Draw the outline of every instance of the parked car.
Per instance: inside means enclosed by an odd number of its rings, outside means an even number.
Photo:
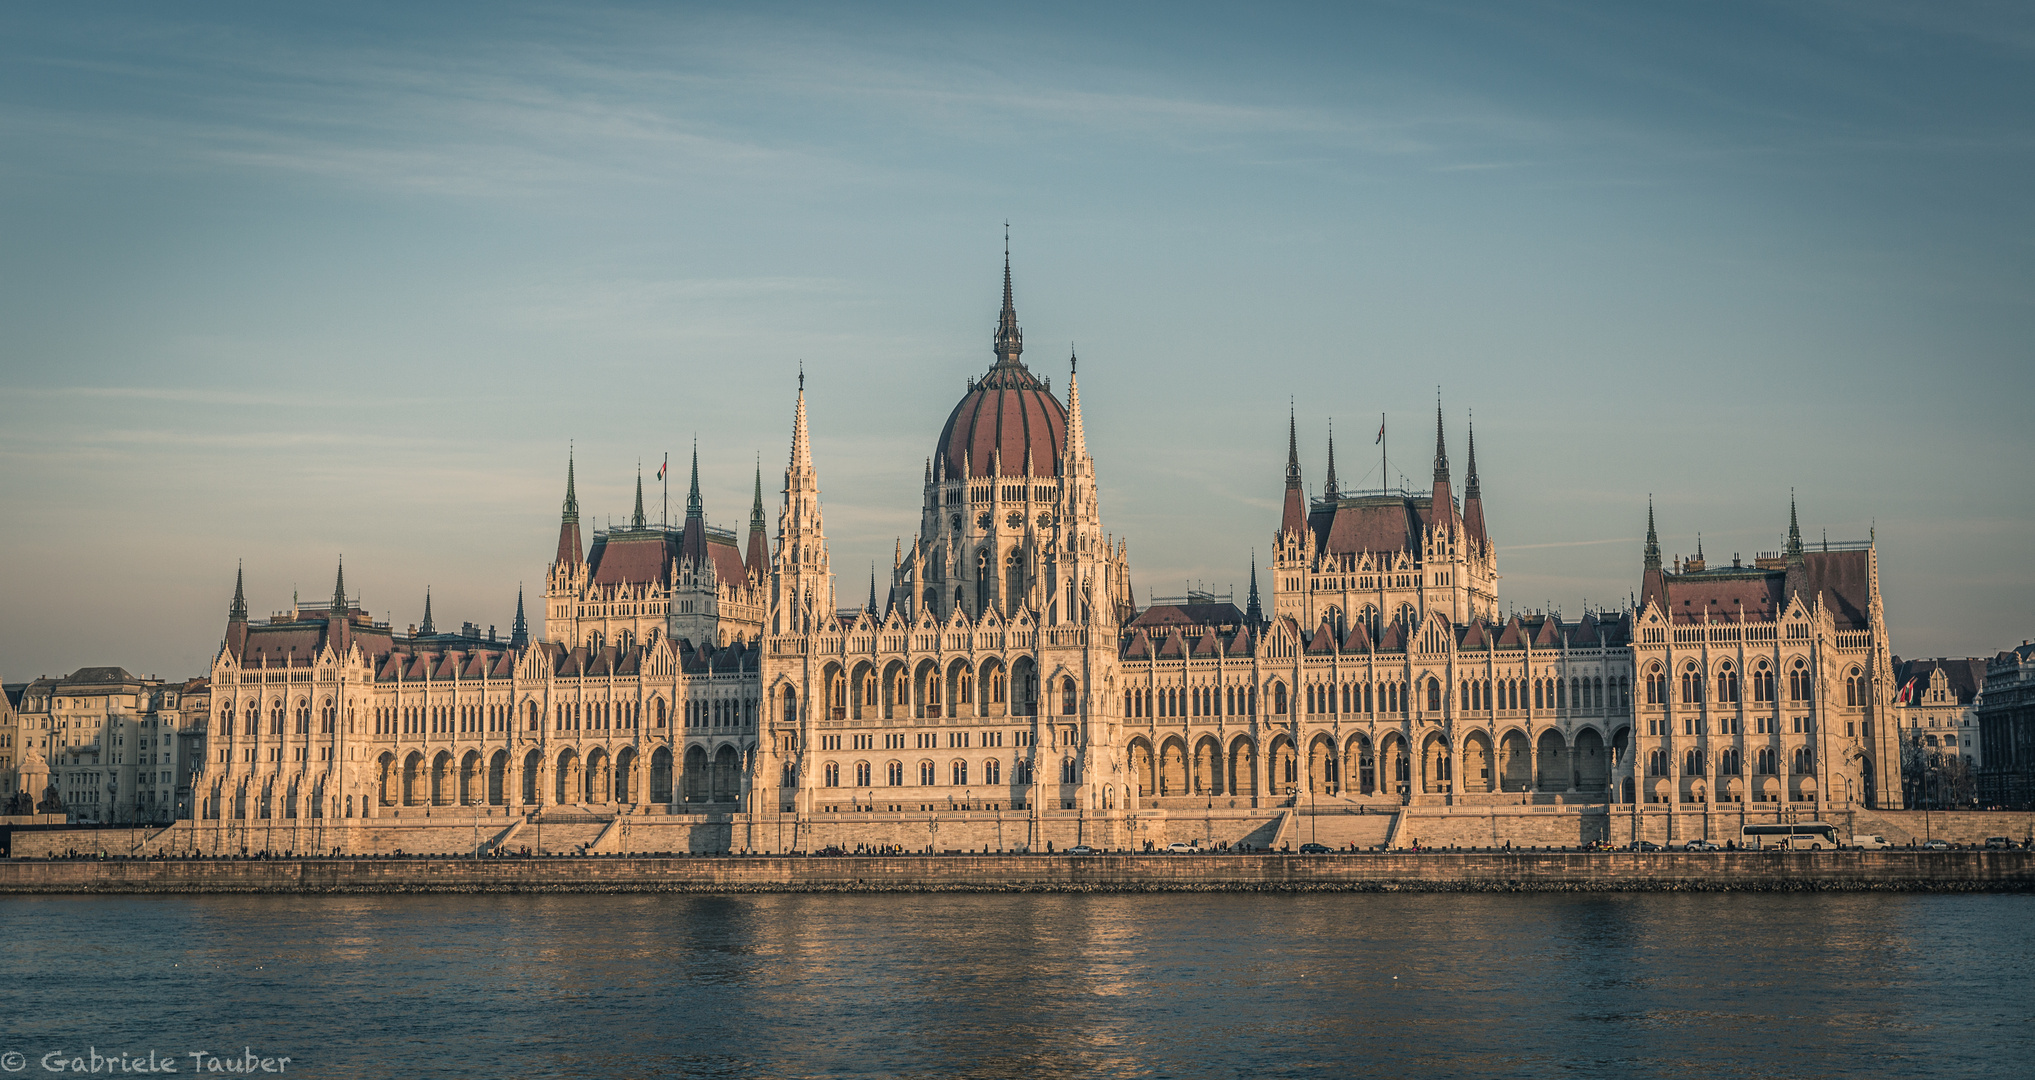
[[[1323,844],[1310,842],[1302,844],[1298,851],[1303,854],[1325,854],[1331,852],[1331,848]]]
[[[1657,852],[1662,850],[1660,845],[1650,841],[1642,840],[1635,840],[1627,845],[1628,850],[1638,852]]]
[[[1949,849],[1951,845],[1946,841],[1940,838],[1930,838],[1921,844],[1921,848],[1932,850],[1945,850]]]
[[[1883,836],[1875,834],[1855,835],[1847,846],[1855,849],[1868,850],[1876,850],[1892,847]]]
[[[1066,849],[1065,853],[1069,855],[1091,855],[1095,854],[1095,850],[1091,846],[1085,845],[1077,845]]]
[[[1197,850],[1191,845],[1186,843],[1173,843],[1163,849],[1164,853],[1171,854],[1184,854],[1193,853]]]
[[[1704,839],[1698,839],[1689,841],[1683,845],[1683,850],[1693,852],[1710,852],[1723,850],[1719,845]]]
[[[2011,838],[2006,836],[1994,836],[1986,838],[1984,846],[1988,849],[2011,849],[2017,846]]]

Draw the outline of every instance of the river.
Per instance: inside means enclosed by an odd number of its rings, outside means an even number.
[[[2035,1067],[2035,896],[1850,894],[1337,894],[302,896],[9,897],[0,900],[0,1051],[32,1077],[69,1061],[157,1055],[182,1075],[252,1053],[293,1075],[320,1077],[1502,1077],[2000,1076]]]

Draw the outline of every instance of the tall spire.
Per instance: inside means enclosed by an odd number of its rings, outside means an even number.
[[[1338,497],[1339,491],[1335,467],[1333,437],[1333,423],[1331,418],[1329,422],[1327,470],[1324,491],[1324,497],[1332,499]]]
[[[641,464],[639,459],[636,481],[635,504],[631,520],[632,529],[641,530],[647,527],[647,521],[644,509]]]
[[[1077,369],[1078,361],[1070,343],[1070,375],[1069,379],[1065,455],[1069,461],[1078,460],[1086,456],[1085,434],[1079,402]]]
[[[761,485],[760,456],[755,473],[755,482],[750,520],[752,531],[765,529],[766,522]]]
[[[247,607],[244,597],[244,568],[237,563],[235,589],[229,612],[229,622],[245,622],[248,616]]]
[[[798,474],[808,474],[813,469],[808,429],[807,413],[803,390],[804,377],[801,363],[795,414],[795,419],[790,461],[791,469]]]
[[[1286,485],[1288,489],[1299,489],[1302,484],[1302,472],[1297,450],[1297,420],[1293,403],[1289,400],[1289,450],[1286,471]]]
[[[521,648],[527,646],[529,640],[527,619],[525,615],[523,589],[519,582],[518,596],[515,617],[509,643],[512,648]]]
[[[703,518],[703,503],[700,492],[696,436],[692,452],[690,485],[687,500],[687,519]],[[760,476],[757,508],[752,514],[752,524],[760,512]]]
[[[1661,564],[1661,555],[1656,528],[1653,501],[1649,495],[1647,533],[1644,557],[1646,567],[1650,569],[1658,569]]]
[[[567,488],[562,508],[560,530],[555,565],[562,567],[582,564],[584,560],[581,547],[579,506],[576,496],[574,473],[574,454],[569,445]]]
[[[867,606],[867,610],[872,617],[879,614],[877,603],[876,566],[872,561],[869,596]]]
[[[1468,453],[1466,483],[1466,499],[1479,499],[1481,494],[1476,462],[1474,438],[1474,423],[1472,415],[1468,435]]]
[[[1262,625],[1264,621],[1262,613],[1262,607],[1259,592],[1255,561],[1255,550],[1253,549],[1251,559],[1251,567],[1246,614],[1249,621],[1254,627]]]
[[[1447,483],[1450,478],[1449,463],[1446,450],[1441,399],[1438,391],[1436,413],[1436,450],[1434,462],[1434,480],[1438,483]]]
[[[1786,552],[1790,556],[1801,556],[1803,549],[1801,535],[1798,522],[1795,495],[1791,487],[1790,500],[1790,521]]]
[[[1004,280],[1003,289],[1003,304],[994,338],[994,352],[998,358],[997,365],[1017,366],[1020,362],[1019,357],[1023,351],[1021,331],[1015,315],[1009,252],[1008,223],[1006,223]]]
[[[334,616],[344,616],[348,609],[343,573],[343,555],[339,559],[335,585],[335,589],[330,610]]]
[[[419,636],[433,636],[436,632],[432,612],[431,597],[428,585],[422,622],[419,628]]]
[[[1664,608],[1666,604],[1665,579],[1659,542],[1655,524],[1653,501],[1649,494],[1647,533],[1642,580],[1639,601],[1641,607],[1657,602]]]
[[[562,511],[562,522],[577,524],[579,520],[579,507],[576,496],[574,474],[574,452],[569,447],[568,470],[568,483]]]

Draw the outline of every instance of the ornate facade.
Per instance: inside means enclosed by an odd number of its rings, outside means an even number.
[[[570,459],[557,549],[547,572],[542,633],[532,637],[519,601],[512,633],[439,632],[430,617],[406,635],[370,618],[337,581],[331,604],[250,621],[239,581],[211,678],[211,721],[196,811],[201,819],[413,817],[440,806],[719,815],[739,850],[804,848],[821,836],[936,836],[942,814],[988,814],[1000,846],[1132,842],[1144,818],[1296,806],[1498,805],[1543,802],[1702,804],[1731,798],[1899,802],[1891,724],[1873,725],[1889,678],[1872,548],[1805,552],[1793,530],[1786,555],[1725,573],[1694,562],[1664,574],[1650,525],[1640,606],[1626,611],[1499,616],[1496,545],[1486,525],[1472,433],[1462,499],[1455,496],[1439,407],[1431,490],[1343,492],[1330,461],[1322,498],[1307,499],[1291,417],[1283,517],[1272,537],[1270,613],[1261,606],[1255,565],[1247,609],[1207,597],[1136,607],[1126,543],[1105,531],[1072,356],[1064,402],[1024,364],[1007,258],[990,368],[969,384],[926,461],[918,532],[866,606],[838,606],[801,374],[774,538],[767,536],[759,471],[746,546],[705,524],[696,463],[682,528],[649,525],[640,496],[628,525],[583,539]],[[1771,696],[1793,676],[1813,686],[1799,706]],[[1663,697],[1686,669],[1701,675],[1695,698]]]

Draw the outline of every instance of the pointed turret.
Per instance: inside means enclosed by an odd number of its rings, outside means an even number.
[[[773,633],[807,633],[817,620],[827,618],[835,609],[816,473],[813,463],[801,368],[789,464],[785,473],[784,502],[781,509],[774,561]]]
[[[708,557],[704,520],[703,503],[700,493],[698,474],[697,447],[696,439],[692,453],[690,488],[687,499],[686,517],[680,542],[680,556],[682,561],[696,568],[704,565]]]
[[[336,575],[335,590],[330,608],[331,614],[338,617],[344,617],[348,609],[343,572],[343,555],[339,561]]]
[[[994,338],[994,352],[997,357],[997,366],[1018,366],[1023,349],[1021,332],[1014,309],[1008,238],[1007,233],[1006,242],[1003,295],[1003,304]]]
[[[768,575],[768,545],[766,533],[766,521],[761,486],[760,457],[755,472],[755,483],[750,521],[750,528],[744,567],[752,581],[759,581]]]
[[[880,614],[877,606],[876,567],[872,561],[869,595],[866,610],[874,618]]]
[[[1431,522],[1437,525],[1452,521],[1456,515],[1451,487],[1450,468],[1446,448],[1442,409],[1438,393],[1436,413],[1436,445],[1433,478]]]
[[[1070,347],[1070,374],[1068,390],[1067,419],[1067,432],[1065,444],[1065,457],[1070,462],[1079,461],[1086,457],[1085,434],[1079,400],[1078,383],[1078,359]]]
[[[1339,497],[1339,490],[1335,467],[1332,418],[1329,423],[1327,467],[1324,491],[1324,498],[1333,499]]]
[[[1795,496],[1791,488],[1790,499],[1790,522],[1786,547],[1786,554],[1790,561],[1802,560],[1803,554],[1803,545],[1798,520]]]
[[[1463,509],[1464,527],[1466,534],[1480,543],[1488,543],[1488,539],[1481,502],[1481,489],[1476,463],[1473,416],[1469,426],[1466,471],[1466,485]]]
[[[433,636],[436,632],[432,612],[431,595],[428,585],[422,621],[417,634],[422,637]]]
[[[1251,558],[1251,566],[1246,614],[1249,622],[1253,628],[1261,628],[1265,623],[1259,592],[1255,561],[1255,551],[1253,550]]]
[[[636,482],[635,502],[631,520],[631,529],[640,531],[647,527],[647,520],[644,508],[641,465],[639,460]]]
[[[1641,607],[1654,600],[1659,600],[1664,609],[1666,604],[1662,558],[1655,524],[1653,503],[1649,495],[1647,536],[1644,554],[1644,566],[1640,602]]]
[[[1292,404],[1289,402],[1289,450],[1285,476],[1285,490],[1281,529],[1282,534],[1297,534],[1305,527],[1306,513],[1301,468],[1297,448],[1297,420]]]
[[[583,563],[579,508],[576,496],[574,473],[574,456],[569,449],[567,489],[562,507],[561,526],[556,562],[560,566],[569,566]]]
[[[226,638],[226,647],[236,658],[243,652],[248,633],[248,611],[243,588],[244,570],[237,564],[234,594],[229,610]]]
[[[511,648],[521,649],[527,646],[529,642],[528,623],[525,615],[523,589],[519,583],[518,596],[515,617],[509,642]]]
[[[349,609],[344,582],[342,555],[337,568],[334,593],[328,614],[327,642],[336,654],[343,657],[351,647]]]

